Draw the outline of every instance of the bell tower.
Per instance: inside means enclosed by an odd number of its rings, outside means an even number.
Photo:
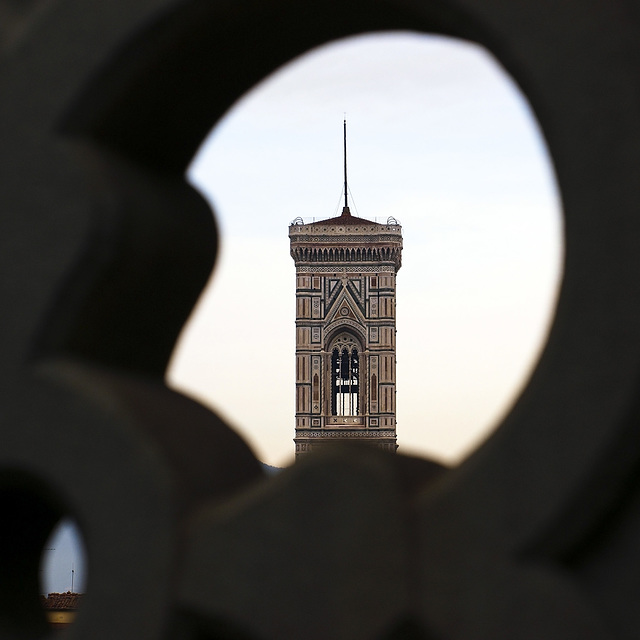
[[[344,207],[340,216],[318,222],[306,223],[298,217],[289,226],[290,249],[296,268],[296,399],[295,438],[296,458],[327,442],[356,439],[373,443],[392,452],[396,451],[396,275],[401,266],[402,232],[400,224],[391,217],[383,224],[352,216],[347,201],[346,120],[344,126]]]

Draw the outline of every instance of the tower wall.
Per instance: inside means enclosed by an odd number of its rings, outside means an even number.
[[[299,219],[289,227],[291,251],[296,267],[296,393],[295,438],[296,456],[302,455],[327,442],[356,439],[375,443],[380,448],[396,451],[396,275],[401,264],[402,236],[400,224],[380,224],[350,216],[346,207],[342,216],[327,221],[305,224]]]

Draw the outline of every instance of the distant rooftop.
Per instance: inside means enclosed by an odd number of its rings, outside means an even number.
[[[42,596],[43,605],[45,609],[64,610],[76,610],[78,607],[83,594],[74,592],[68,592],[64,593],[49,593],[47,597]]]

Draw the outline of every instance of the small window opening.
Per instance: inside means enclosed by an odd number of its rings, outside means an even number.
[[[75,558],[84,553],[80,531],[64,505],[40,480],[18,471],[4,471],[0,476],[0,505],[4,518],[4,524],[0,534],[0,548],[3,554],[0,580],[3,597],[0,603],[0,636],[5,637],[47,637],[51,630],[63,628],[72,623],[80,597],[79,591],[84,589],[85,569],[84,558]],[[64,574],[60,582],[53,581],[49,566],[42,560],[57,552]],[[52,532],[59,532],[61,521],[63,526],[74,530],[73,539],[64,550],[59,536],[52,536]],[[74,562],[77,569],[82,564],[81,574],[74,583]],[[53,590],[63,593],[52,593],[51,584],[56,584]]]
[[[45,544],[40,562],[40,577],[45,613],[49,627],[56,629],[66,628],[74,622],[84,594],[87,574],[86,552],[82,535],[76,521],[68,516],[62,518],[53,529]]]
[[[359,415],[359,356],[356,348],[349,349],[345,347],[341,350],[335,347],[332,354],[332,414],[340,416],[352,416]]]

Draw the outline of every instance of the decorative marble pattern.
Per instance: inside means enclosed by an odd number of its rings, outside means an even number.
[[[311,366],[313,382],[297,383],[296,444],[310,437],[316,440],[363,438],[379,440],[382,447],[389,449],[389,438],[395,443],[395,415],[395,342],[388,337],[395,335],[395,277],[401,265],[402,234],[400,225],[357,224],[352,220],[341,225],[342,217],[334,220],[332,224],[295,224],[289,227],[290,252],[296,266],[296,295],[300,301],[297,328],[307,327],[308,333],[297,332],[296,355],[312,354]],[[351,382],[338,382],[338,369],[332,372],[332,353],[346,348],[347,342],[352,343],[347,352],[358,354],[357,368],[349,374]],[[355,411],[355,415],[334,415],[334,411]],[[312,448],[297,448],[297,456]],[[338,402],[347,393],[351,400]],[[384,370],[379,373],[380,363],[384,363]],[[309,424],[317,429],[309,432]]]

